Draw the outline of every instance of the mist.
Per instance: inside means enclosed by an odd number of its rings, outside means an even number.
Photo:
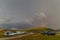
[[[0,24],[8,24],[21,22],[25,22],[29,24],[32,24],[32,21],[34,24],[34,21],[37,25],[41,25],[41,23],[42,21],[40,20],[44,19],[46,20],[42,23],[45,24],[46,22],[46,26],[47,24],[49,28],[60,29],[60,0],[0,0]],[[39,18],[37,20],[39,21],[35,21],[34,18]]]

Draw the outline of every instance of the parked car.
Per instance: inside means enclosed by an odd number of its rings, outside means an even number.
[[[17,34],[24,34],[26,32],[21,32],[17,31]]]
[[[48,32],[43,32],[40,34],[45,35],[55,35],[56,33],[52,31],[46,31]]]
[[[13,36],[14,34],[12,32],[8,31],[3,34],[6,36]]]
[[[25,34],[25,32],[21,32],[19,31],[13,32],[7,31],[3,34],[6,36],[12,36],[20,34]]]

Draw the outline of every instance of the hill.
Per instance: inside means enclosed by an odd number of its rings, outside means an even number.
[[[31,32],[35,32],[35,33],[39,32],[50,31],[56,31],[50,28],[45,27],[47,26],[38,26],[38,27],[27,29],[26,30],[26,31]]]
[[[60,40],[60,34],[58,35],[51,36],[50,34],[50,36],[46,35],[42,35],[39,33],[37,32],[42,31],[55,31],[52,29],[44,27],[46,26],[42,27],[44,26],[38,26],[40,27],[31,28],[26,30],[26,31],[35,33],[31,35],[30,35],[17,38],[13,39],[7,39],[10,40]]]
[[[8,40],[60,40],[60,35],[50,36],[38,34],[34,34],[32,35],[24,36],[19,38],[11,39]]]
[[[16,28],[19,29],[25,29],[35,27],[33,25],[25,23],[14,23],[10,24],[1,24],[2,27],[6,29]]]

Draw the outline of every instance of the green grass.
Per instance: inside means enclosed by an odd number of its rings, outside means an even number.
[[[60,34],[58,35],[50,36],[46,35],[42,35],[36,31],[46,31],[46,29],[44,28],[35,28],[26,30],[25,31],[29,32],[27,33],[32,32],[36,34],[25,36],[13,39],[7,39],[10,40],[60,40]],[[4,37],[3,33],[0,33],[0,37]],[[47,29],[47,31],[48,31],[48,30]]]
[[[13,39],[7,39],[10,40],[60,40],[60,34],[58,35],[50,36],[46,35],[42,35],[36,31],[49,31],[44,28],[40,29],[41,28],[35,28],[26,30],[28,32],[32,32],[36,34],[25,36]]]
[[[4,37],[3,33],[0,33],[0,38]]]
[[[35,35],[30,35],[18,38],[14,39],[9,39],[12,40],[60,40],[60,35],[50,36],[38,34],[33,34]]]

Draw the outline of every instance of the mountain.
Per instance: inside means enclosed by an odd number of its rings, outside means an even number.
[[[2,27],[6,29],[16,28],[19,29],[23,29],[35,27],[33,25],[25,23],[13,23],[11,24],[1,24]]]

